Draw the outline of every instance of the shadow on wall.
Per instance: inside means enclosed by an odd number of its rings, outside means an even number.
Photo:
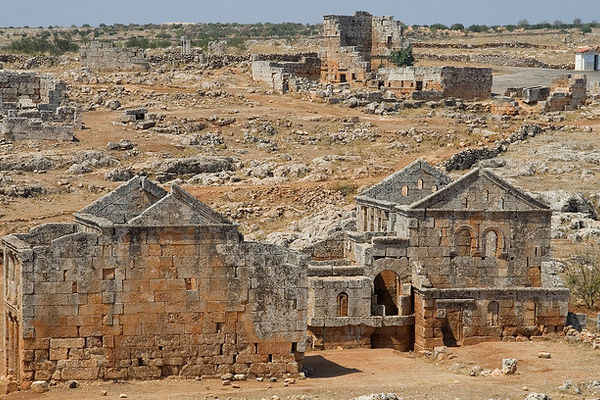
[[[328,378],[363,372],[361,370],[354,368],[347,368],[329,360],[320,355],[311,355],[305,357],[303,364],[306,370],[310,371],[307,375],[312,378]]]

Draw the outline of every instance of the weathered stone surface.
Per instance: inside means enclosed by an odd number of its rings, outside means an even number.
[[[107,379],[154,379],[169,375],[218,377],[226,372],[239,381],[247,376],[296,374],[301,369],[306,335],[307,284],[305,256],[273,245],[244,241],[235,225],[175,185],[169,192],[141,177],[135,178],[75,214],[76,223],[42,225],[25,234],[14,234],[4,238],[6,266],[14,278],[6,283],[7,293],[6,302],[23,313],[9,317],[22,318],[23,337],[8,337],[9,343],[15,340],[28,356],[22,355],[24,369],[37,379],[65,381]],[[17,289],[27,283],[28,290]]]

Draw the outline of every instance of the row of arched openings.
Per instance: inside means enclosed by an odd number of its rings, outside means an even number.
[[[456,252],[458,256],[472,256],[477,250],[477,241],[470,229],[463,228],[457,231],[456,236]],[[503,244],[501,235],[494,229],[490,229],[483,235],[483,245],[482,252],[484,257],[499,257],[503,250]]]

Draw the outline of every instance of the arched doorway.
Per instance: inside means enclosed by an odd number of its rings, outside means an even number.
[[[388,270],[383,270],[375,277],[374,284],[374,293],[376,297],[376,304],[379,306],[383,306],[383,315],[399,315],[399,297],[401,293],[400,279],[394,271]]]

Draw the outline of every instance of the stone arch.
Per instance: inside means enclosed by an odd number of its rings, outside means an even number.
[[[402,196],[406,197],[409,196],[409,187],[406,185],[404,185],[401,190]]]
[[[472,228],[467,226],[463,226],[458,228],[455,232],[454,243],[454,249],[457,256],[473,256],[477,249],[477,238]]]
[[[499,258],[505,251],[505,247],[504,236],[500,230],[494,227],[489,227],[484,230],[482,234],[482,245],[483,247],[482,252],[485,257],[492,257]]]
[[[370,275],[372,279],[373,279],[384,270],[391,270],[397,274],[401,282],[410,283],[412,278],[412,273],[407,257],[403,257],[399,259],[391,258],[383,258],[373,261],[373,268]]]
[[[384,270],[375,276],[373,287],[376,305],[382,308],[382,315],[388,316],[391,315],[399,315],[399,297],[402,291],[401,288],[400,278],[393,270]]]
[[[348,317],[348,297],[347,293],[343,292],[342,292],[337,295],[336,299],[337,305],[337,316],[340,317]]]
[[[423,179],[419,178],[417,181],[417,189],[423,189],[424,182]]]

